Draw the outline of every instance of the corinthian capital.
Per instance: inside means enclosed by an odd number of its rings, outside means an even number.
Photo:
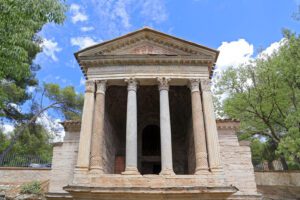
[[[92,80],[87,80],[85,83],[85,93],[94,93],[95,91],[95,82]]]
[[[137,90],[137,86],[138,84],[137,80],[133,78],[128,78],[130,79],[125,79],[125,83],[126,81],[128,85],[127,88],[127,90],[130,91],[130,90],[135,91]]]
[[[200,81],[200,79],[190,79],[189,86],[189,87],[192,93],[193,92],[199,92],[200,91],[199,87]]]
[[[97,92],[95,93],[100,93],[105,95],[106,87],[106,82],[108,81],[104,80],[99,80],[97,81],[96,82],[97,88]]]
[[[169,83],[171,79],[169,78],[164,77],[161,77],[157,78],[157,79],[159,83],[159,90],[169,90]]]
[[[211,80],[209,79],[202,79],[201,82],[201,87],[202,91],[210,91],[211,87]]]

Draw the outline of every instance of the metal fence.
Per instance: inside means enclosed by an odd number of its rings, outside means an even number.
[[[6,156],[5,156],[2,162],[0,162],[0,167],[19,167],[38,168],[51,168],[51,162],[52,158],[44,158],[43,156],[33,155],[24,155],[14,154],[10,154]]]
[[[254,166],[255,171],[282,171],[284,170],[282,164],[279,160],[274,160],[271,164],[272,166],[269,166],[269,163],[266,161],[257,165]],[[271,167],[271,169],[269,168]]]

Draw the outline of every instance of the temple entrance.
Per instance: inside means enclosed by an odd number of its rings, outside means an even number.
[[[161,158],[160,137],[160,127],[156,125],[148,125],[143,129],[142,134],[142,153],[141,170],[141,174],[158,174],[161,170]]]

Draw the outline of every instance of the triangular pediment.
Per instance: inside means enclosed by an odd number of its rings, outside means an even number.
[[[102,55],[167,55],[182,55],[186,56],[191,55],[196,56],[198,55],[215,61],[218,55],[218,51],[210,48],[187,41],[147,28],[145,28],[112,40],[101,43],[87,48],[80,51],[75,54],[76,58],[80,60],[80,57],[92,57]]]
[[[148,54],[152,55],[156,54],[175,55],[183,55],[187,54],[187,53],[178,49],[171,48],[160,44],[154,44],[156,43],[149,41],[151,40],[142,40],[144,41],[139,41],[130,45],[126,46],[122,48],[111,51],[109,54],[121,55],[130,54],[130,55],[135,54]]]

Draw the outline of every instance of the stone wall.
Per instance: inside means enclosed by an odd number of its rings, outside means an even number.
[[[291,171],[287,172],[281,171],[276,172],[268,171],[266,172],[255,172],[255,176],[257,185],[268,185],[270,186],[275,185],[280,186],[278,185],[284,186],[282,185],[289,186],[299,186],[300,188],[300,171]]]
[[[21,184],[26,182],[30,182],[35,180],[38,181],[46,181],[49,179],[51,171],[51,169],[37,168],[31,168],[11,167],[0,167],[0,184]]]
[[[225,175],[227,183],[233,185],[240,190],[234,195],[257,195],[257,190],[255,180],[254,171],[251,160],[251,152],[249,146],[241,146],[238,141],[237,137],[235,133],[235,129],[238,125],[238,123],[230,122],[219,122],[217,123],[218,127],[219,139],[220,145],[221,157]]]
[[[258,191],[260,193],[264,196],[264,199],[272,199],[276,200],[283,199],[300,199],[300,171],[280,172],[272,172],[269,171],[265,172],[255,172],[255,175]]]
[[[59,144],[55,145],[53,150],[52,167],[50,178],[49,192],[58,193],[65,193],[65,192],[62,188],[67,185],[71,182],[73,178],[74,168],[76,164],[77,160],[77,156],[79,143],[79,136],[80,134],[79,129],[73,129],[75,130],[69,129],[71,130],[66,130],[66,136],[65,134],[64,142]]]

